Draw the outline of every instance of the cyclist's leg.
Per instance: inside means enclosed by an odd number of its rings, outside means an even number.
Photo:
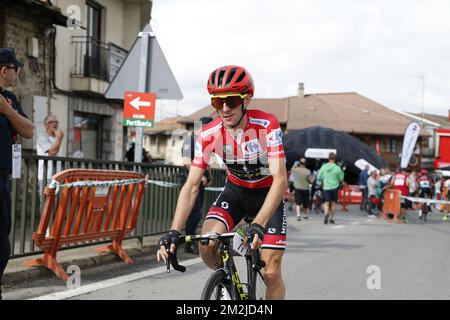
[[[236,192],[235,188],[229,183],[227,183],[224,190],[215,201],[209,210],[202,227],[202,233],[213,232],[221,233],[230,232],[234,227],[242,218],[244,214],[242,207],[239,203],[240,199]],[[211,241],[208,245],[199,245],[199,253],[206,265],[212,269],[217,269],[217,266],[220,265],[220,258],[217,245],[215,242]]]
[[[198,249],[199,247],[199,253],[202,259],[207,266],[212,269],[215,270],[220,263],[220,256],[218,250],[217,244],[212,241],[208,244],[210,245],[205,245],[199,244]],[[220,221],[212,219],[206,219],[203,224],[202,229],[202,234],[209,232],[213,232],[222,233],[227,232],[227,228],[226,228],[225,224]]]
[[[286,215],[284,205],[282,202],[266,227],[266,233],[264,237],[262,245],[261,258],[266,264],[265,268],[263,270],[263,274],[266,284],[266,299],[284,299],[285,295],[285,287],[283,279],[281,266],[283,254],[286,247],[286,232],[287,228],[286,223]]]

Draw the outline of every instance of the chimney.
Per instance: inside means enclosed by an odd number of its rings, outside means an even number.
[[[299,83],[298,86],[298,96],[300,97],[304,97],[304,83]],[[450,113],[450,109],[449,112]],[[450,114],[449,115],[450,118]]]

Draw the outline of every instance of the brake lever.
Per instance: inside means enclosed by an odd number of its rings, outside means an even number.
[[[260,269],[265,267],[266,265],[265,261],[261,260],[260,255],[259,249],[253,250],[255,249],[250,248],[251,253],[253,262],[253,268]]]
[[[172,265],[173,269],[178,271],[180,272],[184,272],[186,271],[186,267],[182,265],[179,264],[177,258],[177,250],[178,246],[184,242],[184,237],[181,237],[175,247],[175,252],[173,253],[170,252],[170,248],[166,248],[166,252],[168,253],[168,258],[166,261],[167,271],[169,274],[170,270],[170,264]]]

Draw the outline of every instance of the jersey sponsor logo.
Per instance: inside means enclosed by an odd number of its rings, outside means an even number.
[[[282,133],[280,128],[277,129],[271,132],[267,135],[267,146],[270,147],[274,147],[278,146],[282,144]]]
[[[275,242],[275,244],[280,245],[286,245],[286,241],[284,240],[279,240]]]
[[[269,234],[275,234],[276,232],[276,228],[269,228],[268,231]]]
[[[282,150],[277,150],[279,151],[270,152],[266,153],[268,154],[268,157],[275,157],[281,155],[285,154],[284,153],[284,151]]]
[[[201,133],[201,137],[204,138],[213,133],[221,129],[222,127],[222,123],[219,123],[219,124],[209,129],[208,129]]]
[[[229,144],[224,144],[223,147],[223,153],[227,156],[233,156],[233,146]]]
[[[266,128],[270,125],[270,121],[265,119],[251,118],[250,118],[249,122],[252,124],[254,124],[262,126],[265,128]]]
[[[248,158],[253,157],[259,154],[262,150],[261,146],[258,139],[255,139],[251,140],[242,144],[241,147],[242,153],[244,158]]]
[[[202,155],[202,145],[197,141],[196,140],[194,153],[195,157],[201,157]]]

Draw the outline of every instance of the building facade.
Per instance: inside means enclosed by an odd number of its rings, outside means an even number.
[[[51,108],[51,112],[57,115],[65,126],[64,130],[67,134],[67,140],[64,149],[66,156],[108,160],[123,160],[124,151],[126,147],[127,133],[122,124],[123,102],[106,99],[104,93],[133,44],[138,34],[150,20],[151,6],[152,2],[147,0],[59,0],[55,1],[62,10],[80,18],[82,29],[77,26],[63,29],[56,27],[55,36],[55,90]]]
[[[15,49],[17,57],[25,65],[21,69],[18,75],[17,84],[11,89],[18,98],[26,114],[31,120],[35,120],[35,114],[32,102],[39,100],[45,110],[49,107],[48,101],[51,96],[51,84],[50,65],[52,62],[48,36],[55,25],[65,28],[67,17],[61,12],[60,8],[45,1],[29,0],[4,0],[0,2],[0,47],[11,47]],[[22,144],[24,152],[32,153],[35,145],[36,136],[32,139],[23,139]]]

